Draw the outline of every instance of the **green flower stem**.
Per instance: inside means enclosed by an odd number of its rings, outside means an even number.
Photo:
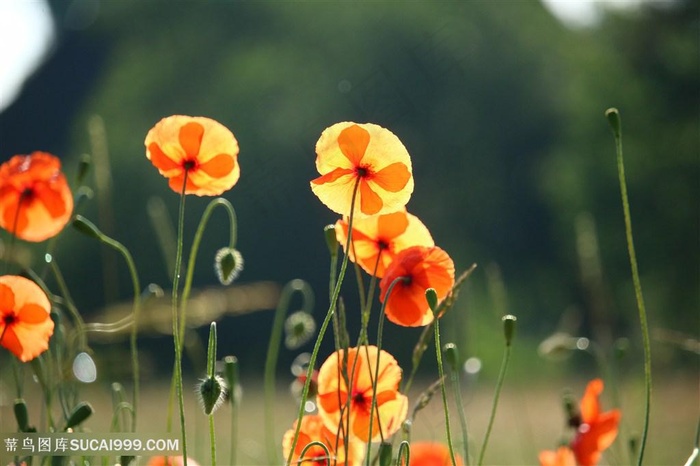
[[[275,373],[281,342],[286,312],[289,308],[291,299],[295,292],[300,292],[303,297],[303,309],[310,314],[309,303],[313,303],[312,290],[306,282],[296,279],[286,284],[282,291],[275,313],[267,353],[264,372],[265,420],[265,425],[268,461],[271,464],[278,464],[277,452],[278,448],[274,432],[275,422],[274,417],[275,395]]]
[[[437,303],[430,306],[434,314],[434,343],[436,350],[436,354],[441,391],[445,421],[447,441],[452,465],[455,466],[456,464],[452,440],[448,405],[445,385],[444,380],[444,374],[440,341],[439,322],[439,313]],[[430,289],[427,291],[432,291],[434,296],[435,294],[434,290]]]
[[[216,375],[215,370],[217,339],[217,334],[216,323],[212,322],[210,326],[210,330],[207,355],[207,374],[210,379],[214,379]],[[213,413],[213,409],[212,412],[208,414],[209,426],[211,461],[212,466],[216,466],[217,463],[216,458],[216,440]]]
[[[305,382],[302,392],[301,400],[297,417],[297,425],[295,431],[293,440],[287,460],[285,465],[290,466],[293,453],[297,444],[301,427],[301,423],[312,377],[322,340],[333,316],[340,293],[340,288],[343,282],[348,262],[348,254],[345,253],[341,266],[337,282],[332,294],[327,312],[318,334],[310,359]],[[346,245],[346,252],[351,244],[352,232],[352,228],[354,217],[355,202],[360,179],[358,178],[353,189],[348,226],[348,233]]]
[[[453,395],[456,400],[460,422],[464,452],[464,458],[465,464],[469,465],[468,435],[468,431],[462,396],[460,384],[459,369],[459,359],[457,347],[452,344],[446,344],[444,351],[453,351],[450,359],[450,353],[447,353],[447,359],[450,364],[451,368],[450,378]],[[448,348],[450,346],[453,348]]]
[[[402,441],[399,446],[397,458],[397,466],[407,465],[411,464],[410,463],[410,445],[408,441]],[[404,460],[402,463],[402,459]]]
[[[607,110],[605,114],[613,131],[616,145],[617,165],[625,225],[626,239],[640,322],[642,334],[644,351],[645,395],[645,410],[643,430],[640,442],[639,454],[637,464],[641,466],[643,460],[648,433],[649,425],[651,401],[651,360],[650,339],[647,320],[647,316],[642,291],[633,239],[631,219],[624,166],[622,144],[620,115],[617,109],[613,108]]]
[[[497,382],[493,402],[486,433],[483,442],[479,456],[478,463],[479,466],[483,465],[483,460],[494,421],[500,394],[510,357],[511,351],[511,345],[507,344],[504,351],[504,354]]]
[[[184,335],[186,327],[186,314],[185,310],[191,290],[195,265],[200,243],[206,226],[214,210],[218,206],[223,207],[228,214],[230,227],[229,236],[229,247],[234,248],[237,240],[237,219],[235,210],[230,202],[224,198],[219,197],[212,200],[207,206],[201,218],[193,240],[190,252],[180,306],[179,315],[179,334],[180,341],[184,341]],[[180,239],[178,240],[179,248],[182,245],[181,232],[178,233]]]
[[[393,289],[397,284],[406,280],[405,277],[398,277],[392,281],[388,289],[386,296],[380,310],[377,334],[377,359],[375,365],[374,377],[370,368],[370,378],[372,382],[372,398],[369,417],[369,431],[367,444],[366,465],[370,466],[372,432],[374,416],[373,415],[376,408],[377,399],[376,386],[377,386],[380,363],[384,319],[385,315],[385,308]],[[384,441],[382,428],[380,424],[379,428],[381,441]],[[368,355],[367,345],[365,345],[366,350]],[[378,414],[378,421],[381,419]],[[354,374],[354,365],[352,373]]]
[[[175,267],[173,275],[172,298],[171,297],[173,327],[172,328],[174,341],[175,357],[175,368],[174,375],[176,392],[180,417],[180,422],[182,442],[182,446],[183,466],[187,466],[187,442],[183,387],[182,364],[182,345],[178,322],[178,292],[182,260],[185,202],[186,195],[185,191],[187,183],[187,171],[185,171],[179,206],[177,243]]]
[[[229,443],[230,441],[229,464],[232,466],[236,466],[236,456],[238,437],[238,410],[237,389],[239,381],[238,364],[238,359],[234,356],[226,356],[224,359],[224,367],[225,379],[227,383],[229,396],[229,401],[231,405],[230,426]]]
[[[126,262],[131,277],[134,297],[132,314],[133,318],[131,325],[130,343],[133,377],[133,392],[132,396],[133,412],[131,430],[136,431],[139,392],[140,388],[140,377],[137,338],[139,317],[141,305],[141,288],[137,270],[132,256],[127,248],[121,243],[113,239],[99,231],[96,226],[92,225],[89,221],[78,215],[75,220],[82,224],[86,227],[92,229],[95,236],[98,240],[120,253]],[[86,347],[88,346],[85,338],[84,323],[81,323],[83,338],[80,343]],[[68,303],[72,302],[64,289],[65,285],[60,287],[64,296]],[[51,261],[52,268],[55,268],[55,261]]]
[[[311,460],[301,461],[304,457],[304,456],[309,449],[315,446],[321,447],[325,453],[324,459],[330,460],[331,458],[330,452],[327,446],[322,442],[316,440],[311,442],[304,447],[301,452],[299,456],[300,460],[299,465]],[[313,462],[317,461],[321,458],[315,457]]]

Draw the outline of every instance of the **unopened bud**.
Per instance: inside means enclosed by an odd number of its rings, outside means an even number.
[[[457,370],[459,362],[459,354],[457,346],[453,343],[448,343],[443,346],[443,353],[447,362],[450,366],[453,371]]]
[[[337,256],[339,244],[336,235],[335,228],[335,224],[331,224],[324,227],[324,234],[325,240],[330,254],[332,258],[333,257]]]
[[[502,320],[504,327],[504,334],[506,342],[506,346],[511,346],[512,340],[514,336],[515,329],[517,318],[512,315],[507,315],[502,318]]]
[[[393,452],[391,443],[381,442],[379,449],[379,466],[388,466],[392,464],[392,456]]]
[[[66,425],[65,430],[71,429],[74,427],[79,425],[83,422],[93,414],[94,410],[91,405],[87,402],[81,402],[75,407],[69,416]]]
[[[604,113],[616,138],[620,136],[621,128],[620,118],[619,111],[615,108],[610,108]]]
[[[217,376],[204,378],[196,387],[196,392],[205,414],[210,415],[218,409],[224,401],[225,383],[223,379],[220,376],[216,375]]]
[[[18,427],[20,432],[27,432],[29,429],[28,418],[29,420],[27,406],[25,400],[21,398],[15,400],[14,405],[14,411],[15,417],[17,421]]]
[[[437,317],[438,300],[437,291],[433,288],[428,288],[425,292],[426,299],[431,310],[436,317]]]
[[[73,227],[82,233],[86,235],[96,239],[101,240],[102,234],[98,228],[91,222],[82,216],[78,214],[72,223]]]
[[[91,158],[89,154],[83,154],[81,155],[78,166],[76,179],[78,184],[82,183],[91,165]]]
[[[314,335],[316,331],[316,323],[311,315],[303,311],[298,311],[289,315],[285,321],[284,325],[285,333],[285,345],[287,349],[293,350],[297,349],[307,343]]]
[[[240,274],[243,269],[244,263],[243,258],[239,251],[233,248],[226,247],[218,250],[215,256],[215,269],[218,280],[223,285],[228,285],[234,281]]]

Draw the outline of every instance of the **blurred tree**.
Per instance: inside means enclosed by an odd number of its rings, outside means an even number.
[[[227,195],[239,214],[239,247],[247,262],[241,281],[307,279],[319,293],[317,316],[326,309],[327,263],[321,228],[337,219],[311,193],[307,183],[314,177],[314,144],[324,128],[340,120],[373,121],[394,131],[412,154],[417,187],[408,208],[426,223],[438,243],[452,255],[460,271],[474,262],[499,264],[524,332],[540,336],[555,330],[553,323],[569,305],[590,306],[578,274],[574,226],[578,214],[589,211],[597,222],[602,258],[621,330],[636,316],[629,282],[612,138],[602,114],[610,106],[621,108],[637,247],[653,324],[698,329],[698,29],[697,2],[682,2],[671,8],[648,7],[634,17],[610,16],[599,29],[576,31],[565,29],[536,2],[486,2],[392,3],[136,2],[100,2],[100,11],[77,22],[59,2],[53,2],[59,20],[73,25],[56,51],[64,74],[39,76],[33,88],[40,95],[60,96],[77,87],[74,111],[49,98],[46,110],[28,95],[0,119],[0,128],[10,127],[19,114],[32,114],[37,107],[73,124],[69,143],[57,139],[55,150],[74,156],[91,150],[86,127],[91,116],[100,114],[106,125],[114,199],[114,236],[131,248],[145,282],[170,283],[146,212],[148,197],[161,196],[174,218],[178,197],[144,157],[143,137],[161,117],[178,113],[210,116],[229,126],[240,141],[242,177]],[[72,286],[97,281],[75,296],[86,313],[105,304],[97,248],[71,232],[64,234],[59,253]],[[271,316],[247,316],[246,330],[231,324],[231,338],[241,360],[262,360]],[[225,238],[224,215],[213,217],[195,279],[197,286],[215,283],[211,257]],[[191,238],[207,199],[188,198],[186,238]],[[485,295],[484,273],[476,273],[472,292]],[[355,294],[351,278],[344,293],[353,316]],[[101,192],[85,213],[96,219]],[[119,292],[128,296],[128,280],[121,270]],[[66,59],[86,53],[84,63]]]

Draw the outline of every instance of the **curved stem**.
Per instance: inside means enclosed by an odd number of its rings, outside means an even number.
[[[510,357],[511,351],[511,345],[506,345],[501,367],[498,378],[494,396],[494,399],[485,436],[479,456],[478,463],[479,466],[483,465],[483,460],[486,449],[494,421],[500,394]]]
[[[277,464],[277,444],[274,436],[275,372],[280,348],[285,316],[290,304],[291,299],[295,292],[301,292],[304,298],[303,308],[307,310],[308,304],[313,302],[311,289],[307,283],[302,280],[292,280],[283,288],[278,305],[275,312],[270,339],[268,347],[264,372],[265,421],[268,461],[272,464]]]
[[[642,291],[633,239],[631,219],[624,166],[622,145],[620,115],[617,109],[610,109],[605,112],[613,131],[616,145],[617,164],[622,204],[624,217],[626,238],[633,282],[637,304],[643,341],[644,353],[645,395],[645,409],[643,430],[640,442],[639,454],[637,462],[638,466],[642,465],[648,433],[650,417],[651,397],[651,360],[650,339],[647,320],[647,316]]]
[[[179,323],[180,341],[184,341],[184,335],[186,327],[186,314],[185,310],[191,290],[195,265],[200,243],[206,226],[214,210],[218,206],[222,206],[228,214],[230,223],[229,240],[229,247],[235,247],[237,236],[237,219],[234,208],[230,202],[224,198],[215,198],[207,206],[202,216],[194,237],[189,256],[183,289],[179,312]],[[178,235],[178,245],[182,248],[182,240],[179,230]]]
[[[286,463],[289,466],[291,463],[292,455],[297,444],[301,427],[301,423],[312,377],[317,357],[320,349],[320,345],[334,313],[347,267],[348,259],[348,254],[345,253],[341,266],[337,282],[332,294],[328,310],[319,331],[309,362],[306,380],[302,392],[301,400],[297,418],[297,425],[295,430],[294,437]],[[346,252],[351,244],[352,232],[352,228],[354,217],[355,202],[359,185],[360,178],[358,178],[353,189],[350,212],[348,223],[348,233],[346,245]]]

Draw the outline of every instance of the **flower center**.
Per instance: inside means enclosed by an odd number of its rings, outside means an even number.
[[[358,166],[360,167],[356,167],[355,171],[358,177],[362,178],[366,178],[371,176],[372,173],[370,168],[367,166]]]
[[[2,317],[2,323],[6,326],[10,326],[15,323],[17,319],[13,312],[11,312]]]
[[[34,190],[30,187],[25,187],[20,195],[20,202],[24,200],[31,200],[34,196]]]
[[[184,160],[183,166],[184,170],[188,172],[196,168],[197,164],[198,163],[194,160],[186,160],[185,162]]]
[[[363,393],[359,392],[355,394],[354,394],[352,398],[353,404],[355,406],[359,409],[363,411],[368,411],[368,404],[366,399]]]
[[[389,249],[389,243],[384,240],[378,240],[377,242],[377,246],[380,250],[384,250]]]

